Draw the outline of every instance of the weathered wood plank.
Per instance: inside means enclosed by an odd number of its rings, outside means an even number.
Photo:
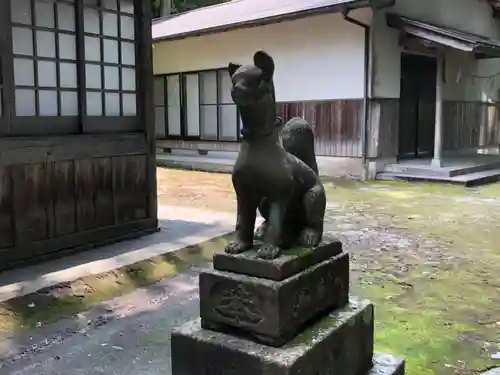
[[[99,227],[113,225],[114,221],[114,208],[113,187],[112,158],[99,158],[94,160],[94,179],[95,189],[94,193],[95,211],[95,215],[96,225]]]
[[[278,103],[277,108],[277,113],[286,121],[295,116],[302,117],[312,125],[315,131],[315,148],[317,155],[332,156],[357,157],[361,155],[361,121],[362,99],[353,99],[350,100],[312,101],[304,102],[296,102]]]
[[[19,165],[12,167],[13,188],[16,244],[23,244],[48,238],[49,234],[48,225],[47,206],[51,204],[50,197],[47,185],[47,168],[45,164],[40,163],[30,164]]]
[[[65,160],[106,157],[124,155],[145,154],[148,150],[146,139],[144,134],[119,134],[111,135],[108,134],[104,135],[78,135],[51,137],[30,137],[0,138],[0,166],[46,162]]]
[[[50,177],[54,203],[55,231],[55,236],[60,236],[70,234],[76,232],[77,225],[76,222],[76,207],[75,184],[75,169],[73,161],[61,161],[52,163],[52,174]]]
[[[151,23],[151,1],[134,0],[138,22],[137,24],[139,47],[139,53],[138,70],[140,78],[138,86],[139,100],[139,118],[143,125],[147,143],[146,161],[146,191],[144,191],[147,201],[147,216],[151,218],[157,218],[157,197],[156,162],[156,142],[154,118],[153,103],[153,74],[152,76],[153,61],[151,45],[152,44]]]
[[[396,157],[398,153],[399,137],[399,115],[400,107],[399,99],[385,98],[379,98],[371,100],[371,112],[370,117],[371,119],[368,131],[368,143],[369,157]]]
[[[444,127],[443,148],[446,150],[470,149],[479,147],[498,146],[500,139],[499,105],[495,104],[479,102],[455,101],[445,101],[443,104]]]
[[[136,156],[128,157],[130,161],[130,166],[135,176],[129,176],[134,178],[135,182],[132,186],[133,200],[134,203],[133,208],[133,219],[136,220],[145,219],[148,215],[148,205],[150,197],[150,188],[149,183],[152,183],[149,179],[149,156],[143,155],[138,155]],[[155,197],[157,188],[155,184]],[[156,168],[155,173],[156,175]]]
[[[64,236],[20,245],[13,248],[4,249],[0,250],[0,271],[27,264],[38,262],[42,260],[57,258],[72,253],[80,252],[89,249],[137,237],[157,231],[157,219],[147,219],[114,226],[97,228],[86,232],[75,233]]]
[[[140,156],[126,156],[113,158],[113,181],[115,209],[115,223],[123,223],[147,217],[148,191],[147,166],[147,158],[145,154]]]
[[[13,215],[13,209],[12,205],[13,201],[12,192],[12,182],[9,169],[7,168],[0,168],[0,248],[6,248],[14,245]]]
[[[89,230],[95,228],[96,224],[95,219],[96,219],[94,201],[94,165],[92,159],[82,159],[80,160],[75,160],[75,186],[76,208],[76,219],[77,229],[79,232]]]

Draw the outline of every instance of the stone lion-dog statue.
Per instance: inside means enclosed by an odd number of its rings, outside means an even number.
[[[232,180],[237,199],[237,219],[234,240],[226,246],[225,251],[232,254],[242,253],[254,247],[254,239],[260,242],[257,253],[260,258],[273,259],[279,256],[281,250],[295,246],[308,247],[315,247],[322,241],[326,199],[324,187],[319,177],[314,148],[314,133],[312,127],[302,118],[293,118],[283,125],[281,119],[277,117],[275,91],[273,80],[275,65],[271,56],[262,50],[254,53],[253,64],[247,65],[229,63],[228,70],[232,80],[231,95],[240,113],[242,122],[242,140],[240,150],[232,174]],[[254,233],[257,208],[265,220]]]

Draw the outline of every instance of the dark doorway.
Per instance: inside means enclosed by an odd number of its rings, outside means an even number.
[[[436,73],[437,67],[435,58],[420,55],[408,54],[402,54],[401,65],[400,117],[399,132],[399,149],[398,158],[403,159],[425,157],[432,157],[434,144],[435,114],[436,82]]]

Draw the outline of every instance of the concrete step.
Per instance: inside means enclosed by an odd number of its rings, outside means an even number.
[[[493,162],[491,161],[461,166],[445,166],[442,168],[434,169],[429,166],[425,166],[402,164],[395,164],[389,165],[384,168],[384,172],[391,173],[406,174],[446,178],[470,174],[480,172],[492,170],[500,168],[500,161]]]
[[[495,169],[491,170],[487,170],[455,176],[440,176],[405,173],[385,172],[377,174],[376,179],[379,180],[396,180],[419,181],[438,182],[449,183],[471,187],[500,181],[500,169]]]
[[[231,173],[236,159],[230,158],[213,158],[205,156],[186,156],[182,155],[160,154],[157,153],[156,162],[157,166],[179,169],[208,172]]]

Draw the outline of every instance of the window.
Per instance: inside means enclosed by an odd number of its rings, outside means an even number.
[[[137,112],[136,97],[136,64],[135,23],[133,1],[101,0],[84,0],[84,29],[86,93],[87,116],[136,116]]]
[[[14,65],[15,105],[15,116],[78,116],[78,91],[76,55],[76,28],[75,5],[72,0],[11,0],[12,38],[12,44]]]
[[[232,83],[229,75],[225,69],[176,74],[164,76],[156,76],[154,85],[155,117],[156,135],[161,138],[165,137],[170,138],[195,139],[211,141],[238,141],[240,121],[237,108],[231,97],[231,91]]]
[[[166,126],[166,122],[165,115],[166,117],[165,100],[165,77],[161,76],[154,79],[153,88],[154,91],[153,96],[154,113],[155,123],[155,133],[158,138],[163,138],[167,135]]]
[[[133,6],[140,0],[10,0],[5,3],[6,12],[0,12],[0,72],[0,122],[5,122],[5,126],[0,126],[0,134],[21,135],[62,134],[134,131],[142,129],[144,125],[138,117],[137,91],[141,83],[137,78],[139,56],[137,52],[141,46],[138,36],[142,23],[138,16],[144,11]]]
[[[10,48],[10,39],[3,37],[5,38],[0,38],[0,134],[5,133],[7,128],[6,124],[7,118],[9,115],[7,109],[5,92],[6,90],[6,63],[8,56],[8,52]],[[3,30],[1,25],[9,25],[10,16],[6,11],[0,12],[0,33],[4,32],[5,26]]]

